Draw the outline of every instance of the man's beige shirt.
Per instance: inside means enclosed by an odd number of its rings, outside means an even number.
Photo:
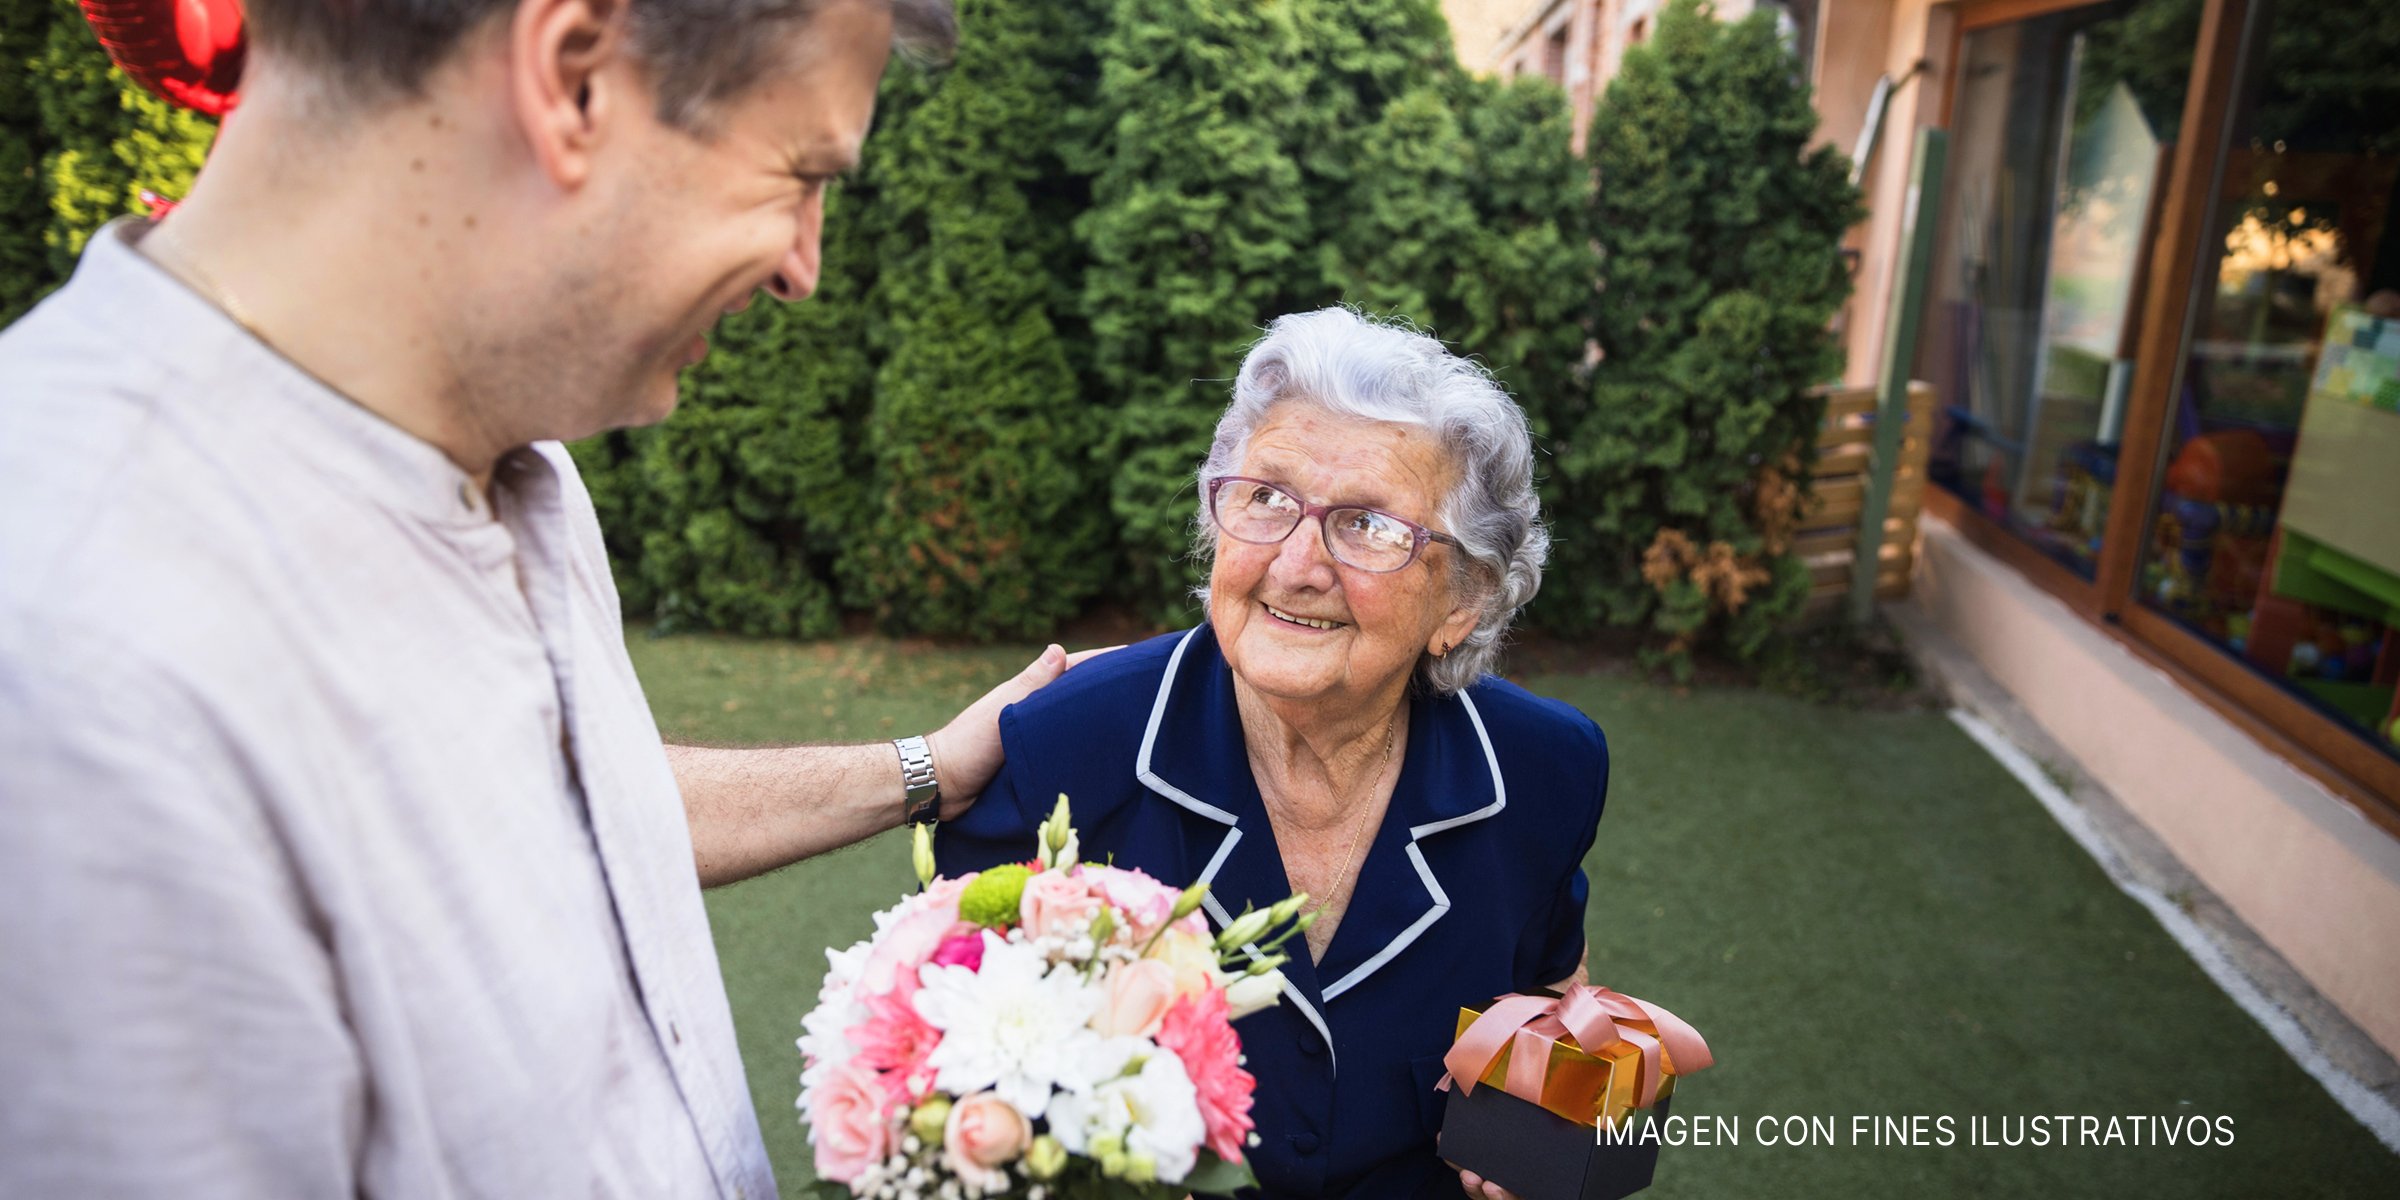
[[[143,225],[124,221],[96,235],[71,283],[0,338],[0,1196],[770,1197],[774,1188],[744,1079],[677,789],[623,642],[619,611],[591,501],[563,448],[541,443],[503,459],[488,500],[448,458],[312,380],[131,248]]]

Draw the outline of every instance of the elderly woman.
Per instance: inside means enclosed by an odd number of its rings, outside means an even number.
[[[1212,557],[1204,625],[1094,659],[1002,715],[1006,766],[990,790],[936,840],[942,868],[950,874],[1029,856],[1036,828],[1061,792],[1071,797],[1085,857],[1212,886],[1206,909],[1216,924],[1299,891],[1315,899],[1305,954],[1292,954],[1283,1002],[1237,1023],[1257,1086],[1252,1164],[1266,1197],[1456,1197],[1463,1180],[1436,1157],[1443,1065],[1460,1004],[1581,978],[1587,884],[1579,865],[1593,842],[1608,779],[1605,741],[1588,717],[1487,675],[1512,617],[1536,592],[1548,546],[1532,484],[1532,451],[1524,415],[1483,370],[1418,334],[1330,309],[1278,319],[1246,358],[1199,479],[1201,551]]]

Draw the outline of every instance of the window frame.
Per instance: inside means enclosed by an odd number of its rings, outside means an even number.
[[[2170,677],[2254,738],[2343,799],[2386,833],[2400,837],[2400,762],[2374,747],[2358,730],[2328,717],[2256,672],[2249,664],[2141,603],[2136,595],[2146,531],[2152,524],[2174,394],[2182,379],[2183,350],[2200,309],[2194,286],[2203,265],[2202,233],[2211,214],[2239,84],[2263,0],[2205,0],[2178,140],[2169,159],[2155,234],[2137,262],[2139,329],[2110,511],[2093,579],[2085,579],[1944,488],[1927,487],[1925,506],[1979,548],[1995,556]],[[1930,23],[1926,58],[1944,64],[1937,127],[1953,129],[1962,41],[1969,32],[2082,7],[2099,0],[1964,0],[1952,8],[1956,20]]]

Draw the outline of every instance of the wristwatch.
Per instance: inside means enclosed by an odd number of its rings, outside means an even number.
[[[904,790],[903,816],[906,823],[930,824],[938,821],[940,796],[931,749],[925,737],[913,735],[894,740],[902,767]]]

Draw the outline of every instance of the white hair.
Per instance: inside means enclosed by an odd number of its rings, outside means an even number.
[[[1533,483],[1533,449],[1526,415],[1481,365],[1450,353],[1440,342],[1403,323],[1367,317],[1344,307],[1278,317],[1246,355],[1199,476],[1201,497],[1195,546],[1204,561],[1215,555],[1215,534],[1206,505],[1207,480],[1238,471],[1254,431],[1283,403],[1306,403],[1337,415],[1415,426],[1430,431],[1457,473],[1457,483],[1435,508],[1441,528],[1462,543],[1450,581],[1458,603],[1476,610],[1478,622],[1466,639],[1443,656],[1423,655],[1416,676],[1439,696],[1455,693],[1492,671],[1513,618],[1537,593],[1550,546]]]

